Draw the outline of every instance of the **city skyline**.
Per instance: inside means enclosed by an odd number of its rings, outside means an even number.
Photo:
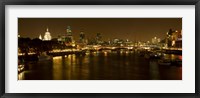
[[[111,39],[118,38],[123,40],[128,39],[132,41],[134,40],[139,41],[137,40],[144,41],[148,41],[155,36],[162,39],[166,36],[166,33],[170,30],[168,29],[178,30],[178,31],[182,30],[182,19],[180,18],[19,18],[18,21],[18,27],[19,25],[18,34],[22,37],[39,38],[39,35],[45,36],[44,35],[48,27],[50,33],[51,33],[52,38],[56,38],[65,34],[66,34],[67,25],[68,26],[70,26],[72,31],[72,35],[76,41],[79,40],[79,36],[82,31],[88,39],[95,38],[97,33],[101,33],[102,39],[103,40],[107,41]]]
[[[19,32],[18,39],[18,80],[182,80],[182,18],[18,18],[18,28]]]

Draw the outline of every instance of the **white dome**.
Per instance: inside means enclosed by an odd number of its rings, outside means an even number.
[[[50,35],[50,32],[45,32],[45,35]]]
[[[44,36],[44,40],[51,40],[51,36],[49,30],[48,32],[48,28],[47,27],[47,31],[46,31]]]

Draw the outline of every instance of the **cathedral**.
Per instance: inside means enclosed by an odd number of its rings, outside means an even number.
[[[51,40],[51,35],[48,28],[47,27],[43,40],[42,37],[43,36],[39,35],[39,39],[42,40],[47,41]]]

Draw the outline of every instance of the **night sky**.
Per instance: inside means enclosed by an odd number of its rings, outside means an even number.
[[[21,37],[23,37],[38,38],[41,33],[42,37],[43,37],[46,31],[47,26],[48,27],[52,37],[57,39],[58,35],[64,35],[66,32],[67,25],[71,27],[73,37],[77,40],[79,39],[79,35],[81,31],[85,33],[86,37],[90,39],[95,37],[97,33],[101,33],[102,37],[102,39],[106,41],[110,39],[116,38],[123,39],[128,39],[132,41],[151,41],[152,38],[156,36],[162,39],[165,37],[166,32],[168,32],[170,28],[174,30],[176,30],[180,31],[182,28],[182,18],[19,18],[18,21],[18,32]]]

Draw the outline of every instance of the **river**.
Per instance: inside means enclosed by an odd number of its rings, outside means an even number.
[[[76,56],[75,54],[66,56],[61,56],[53,57],[53,61],[42,61],[28,62],[24,65],[28,67],[27,68],[26,70],[18,74],[18,79],[21,80],[182,80],[182,66],[170,66],[158,65],[158,64],[156,60],[150,60],[140,56],[137,52],[130,51],[126,51],[116,52],[104,51],[106,52],[98,52],[88,53],[87,52],[85,56]],[[180,57],[180,55],[168,54],[166,54],[165,57],[166,58],[174,59]]]

